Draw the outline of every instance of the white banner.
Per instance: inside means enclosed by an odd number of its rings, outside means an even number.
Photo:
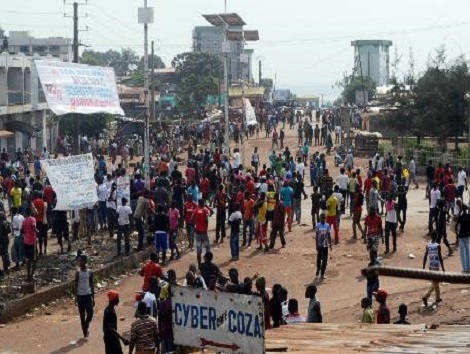
[[[245,118],[246,122],[245,122],[247,126],[255,125],[259,124],[257,122],[255,111],[250,101],[250,100],[245,98],[244,100],[245,110]]]
[[[38,73],[49,108],[55,115],[62,115],[70,113],[90,114],[99,113],[106,113],[120,115],[125,115],[120,105],[115,76],[113,68],[105,67],[97,67],[80,64],[57,61],[49,61],[37,60],[35,62]]]
[[[127,200],[127,204],[129,207],[130,203],[130,180],[129,176],[123,176],[125,177],[120,177],[116,179],[116,184],[117,190],[116,188],[117,205],[119,206],[123,205],[122,204],[121,200],[124,196]]]
[[[264,324],[263,305],[261,297],[208,291],[186,287],[172,286],[173,331],[175,344],[197,348],[207,349],[211,348],[218,352],[235,353],[264,353]]]
[[[54,210],[72,210],[86,208],[94,205],[98,201],[97,194],[96,185],[94,177],[94,162],[91,154],[73,156],[57,159],[41,160],[48,178],[57,196],[57,204]]]

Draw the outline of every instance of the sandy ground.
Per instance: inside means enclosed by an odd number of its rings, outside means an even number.
[[[28,316],[7,324],[0,331],[0,353],[103,353],[101,322],[103,310],[106,305],[106,296],[102,291],[97,296],[94,319],[91,326],[91,337],[86,341],[82,340],[78,315],[72,300],[61,301],[41,309]],[[230,251],[228,242],[214,248],[215,261],[226,272],[231,267],[238,267],[241,278],[258,273],[266,277],[269,288],[273,283],[280,283],[288,289],[290,297],[299,299],[302,313],[306,310],[307,301],[304,297],[305,286],[314,280],[316,254],[310,217],[310,203],[308,199],[302,203],[302,222],[294,225],[292,232],[286,234],[287,248],[281,249],[278,243],[276,252],[265,254],[257,252],[254,247],[241,250],[240,262],[230,263]],[[359,270],[368,264],[368,256],[363,242],[352,240],[351,220],[344,216],[340,229],[340,243],[332,249],[327,271],[327,278],[319,287],[319,296],[324,314],[324,321],[331,323],[357,323],[361,312],[359,304],[366,291],[365,281]],[[435,311],[425,311],[421,309],[421,297],[429,285],[426,281],[407,280],[391,278],[380,278],[381,286],[389,292],[389,305],[395,318],[398,305],[403,302],[409,305],[409,320],[413,323],[449,323],[470,324],[470,301],[468,297],[468,286],[442,284],[443,301]],[[404,232],[398,238],[398,252],[383,259],[384,265],[416,268],[421,269],[424,250],[427,242],[427,202],[424,198],[424,184],[420,190],[410,190],[408,198],[409,202],[408,221]],[[120,283],[121,305],[116,309],[121,320],[118,324],[120,331],[127,332],[133,319],[133,307],[134,291],[141,287],[142,279],[137,275],[130,275]],[[245,163],[248,163],[254,146],[258,147],[262,156],[262,161],[266,161],[271,145],[270,139],[249,139],[241,148]],[[174,268],[181,279],[190,264],[196,261],[195,253],[187,253],[181,260],[171,263],[167,268]],[[447,271],[461,271],[458,251],[455,256],[444,258]],[[286,129],[286,143],[294,153],[297,149],[297,131]],[[327,159],[332,176],[337,177],[339,169],[333,168],[332,156]],[[360,167],[365,166],[365,160],[355,162]],[[450,242],[454,240],[454,232],[449,232]],[[383,246],[379,245],[379,254],[383,254]],[[409,254],[416,255],[414,259],[409,259]],[[312,193],[309,186],[306,193]],[[209,234],[214,240],[214,232]],[[212,227],[216,221],[211,220]]]

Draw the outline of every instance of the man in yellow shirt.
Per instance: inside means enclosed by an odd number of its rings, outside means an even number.
[[[23,192],[20,186],[20,184],[18,180],[15,184],[15,187],[11,189],[10,194],[10,195],[12,199],[12,207],[15,207],[21,210],[22,202],[22,196]]]
[[[259,244],[258,250],[262,250],[264,244],[265,251],[269,250],[268,246],[267,229],[267,221],[266,216],[267,212],[268,204],[266,200],[266,196],[264,192],[260,192],[259,198],[256,202],[255,207],[258,211],[257,218],[256,233],[256,237]]]
[[[339,243],[339,233],[337,221],[337,210],[339,201],[338,200],[334,195],[335,194],[331,193],[326,202],[326,222],[334,229],[335,237],[335,245]]]
[[[274,187],[272,184],[269,184],[268,186],[268,190],[266,194],[267,200],[267,221],[272,221],[273,212],[275,208],[276,203]]]

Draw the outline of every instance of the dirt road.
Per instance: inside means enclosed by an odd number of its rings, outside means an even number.
[[[17,320],[0,329],[0,353],[103,353],[101,325],[103,310],[106,305],[106,296],[102,291],[97,297],[95,316],[90,329],[91,335],[88,341],[81,340],[81,331],[77,312],[71,300],[42,308],[30,317]],[[310,218],[310,201],[305,200],[302,209],[302,222],[294,226],[292,232],[286,235],[287,247],[270,254],[258,253],[254,248],[242,249],[239,263],[229,263],[230,251],[228,242],[214,248],[215,260],[226,272],[231,267],[238,267],[241,277],[250,276],[257,272],[266,277],[269,286],[275,283],[281,283],[289,290],[289,297],[299,299],[302,312],[306,309],[307,301],[304,297],[305,285],[314,280],[316,254]],[[324,313],[324,321],[332,323],[356,323],[361,313],[359,302],[365,295],[365,281],[359,270],[368,264],[368,257],[364,243],[352,239],[351,220],[344,216],[340,229],[340,244],[333,249],[327,271],[327,279],[319,286],[319,296]],[[433,312],[420,310],[421,296],[429,284],[424,281],[409,281],[391,278],[380,278],[381,286],[389,291],[389,301],[394,319],[399,304],[403,302],[409,305],[409,318],[412,323],[470,323],[470,303],[466,286],[442,284],[443,303]],[[409,191],[408,222],[404,233],[399,236],[397,253],[383,259],[385,265],[401,266],[421,269],[424,250],[427,242],[427,202],[424,198],[424,189]],[[121,295],[121,303],[117,311],[122,320],[118,323],[119,331],[128,331],[133,318],[133,307],[134,291],[141,287],[142,281],[138,275],[126,277],[118,287]],[[266,161],[271,145],[268,139],[249,139],[240,150],[245,152],[244,161],[248,164],[254,145],[259,147],[262,161]],[[174,268],[181,279],[190,264],[196,261],[195,253],[187,253],[181,260],[171,263],[167,268]],[[445,258],[446,269],[450,271],[461,271],[458,251],[455,256]],[[294,153],[297,149],[297,131],[287,129],[287,144]],[[332,177],[339,175],[338,169],[333,167],[332,156],[328,160]],[[449,232],[449,240],[454,241],[454,232]],[[358,163],[359,167],[367,165],[364,159]],[[383,254],[383,246],[379,245],[379,254]],[[312,191],[308,186],[307,193]],[[210,237],[215,238],[212,231]],[[410,253],[416,257],[410,258]]]

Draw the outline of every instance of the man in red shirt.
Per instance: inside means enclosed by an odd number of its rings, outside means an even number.
[[[55,198],[55,193],[48,179],[46,179],[45,184],[45,186],[43,192],[44,196],[44,200],[47,204],[47,225],[51,225],[52,214],[54,198]]]
[[[28,281],[32,281],[35,268],[35,255],[36,251],[37,235],[38,231],[36,227],[36,219],[31,216],[31,208],[27,207],[25,211],[25,219],[22,225],[22,232],[24,236],[23,241],[24,247],[25,257],[27,261],[27,277]]]
[[[188,186],[191,185],[194,179],[195,173],[195,169],[191,167],[191,166],[189,163],[185,172],[186,181]]]
[[[221,159],[221,155],[218,148],[216,148],[214,153],[213,156],[213,161],[215,165],[219,168],[220,167]]]
[[[450,218],[450,213],[454,214],[455,201],[457,192],[457,188],[454,183],[452,178],[449,178],[448,182],[445,187],[443,191],[444,196],[445,196],[448,219]]]
[[[206,253],[210,251],[210,242],[208,236],[208,219],[212,212],[206,207],[203,199],[198,200],[198,206],[193,214],[193,223],[196,245],[197,260],[199,268],[201,267],[201,261],[202,247],[204,246]]]
[[[189,193],[186,197],[186,201],[183,208],[184,219],[186,227],[187,237],[188,237],[189,249],[193,250],[194,240],[193,216],[193,214],[197,207],[197,205],[192,199],[191,195]]]
[[[242,247],[247,246],[247,239],[246,235],[247,227],[249,230],[248,247],[251,247],[251,243],[253,238],[254,232],[254,212],[255,201],[251,198],[251,194],[247,191],[245,193],[245,199],[243,205],[244,205],[243,212],[243,240]]]
[[[386,291],[382,289],[380,289],[374,294],[377,302],[379,303],[379,307],[377,310],[377,324],[390,324],[390,310],[387,305],[386,303],[387,297],[388,295]]]
[[[202,198],[206,200],[208,198],[210,189],[210,183],[208,177],[207,179],[207,175],[206,174],[201,182],[201,188]]]
[[[253,178],[251,176],[247,176],[246,179],[246,191],[249,192],[250,196],[253,196],[255,192],[256,188]]]
[[[377,253],[380,238],[383,238],[383,231],[382,220],[380,216],[376,214],[376,210],[375,207],[370,207],[369,213],[365,219],[365,226],[364,233],[366,234],[366,238],[364,241],[367,245],[367,251],[375,250]]]
[[[43,200],[38,192],[34,192],[32,203],[34,207],[32,208],[38,231],[39,251],[39,255],[42,255],[44,249],[44,254],[47,254],[47,223],[44,223],[45,208],[45,204]]]
[[[370,206],[369,203],[369,198],[368,198],[370,190],[372,189],[373,183],[373,175],[372,171],[369,171],[367,177],[364,182],[364,198],[366,201],[366,205],[368,211]]]
[[[142,268],[140,272],[140,276],[144,278],[144,282],[142,286],[142,290],[145,292],[149,291],[150,287],[150,279],[153,277],[162,278],[163,276],[163,272],[159,264],[158,263],[158,255],[154,252],[150,254],[150,261],[145,264]]]

